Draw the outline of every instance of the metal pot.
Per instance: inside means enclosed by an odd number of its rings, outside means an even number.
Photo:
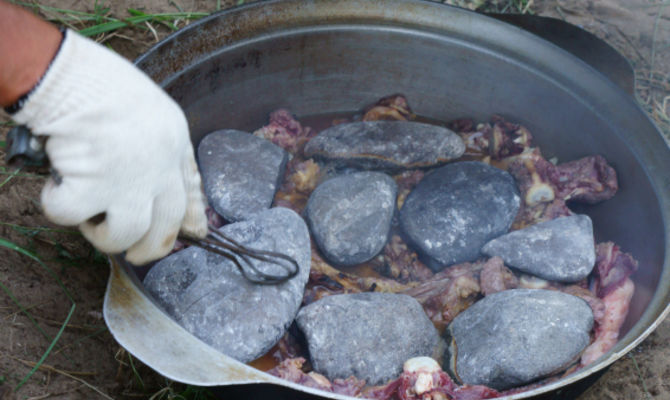
[[[528,126],[546,156],[566,160],[601,153],[617,170],[621,190],[613,199],[598,205],[579,208],[593,219],[597,241],[612,240],[639,259],[641,269],[632,276],[637,288],[618,344],[599,361],[555,383],[507,398],[528,398],[559,389],[602,370],[641,342],[670,312],[670,186],[670,152],[659,131],[631,97],[590,66],[552,44],[515,27],[469,11],[420,0],[289,0],[255,3],[216,14],[170,36],[137,60],[137,65],[157,81],[181,104],[187,115],[195,145],[208,132],[224,127],[250,131],[264,124],[269,111],[286,106],[299,116],[356,110],[384,95],[403,92],[417,114],[442,121],[463,116],[482,121],[497,113]],[[106,321],[117,342],[164,376],[187,383],[205,386],[262,383],[285,386],[303,393],[337,399],[349,398],[292,384],[237,362],[203,344],[164,314],[143,290],[134,270],[121,257],[114,257],[104,308]]]

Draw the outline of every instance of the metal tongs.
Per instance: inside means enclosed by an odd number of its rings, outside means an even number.
[[[209,226],[207,236],[203,239],[196,239],[180,235],[178,239],[187,244],[196,246],[223,256],[232,261],[246,279],[255,284],[268,285],[274,285],[282,283],[296,276],[299,270],[299,266],[296,260],[282,253],[250,248],[241,244],[221,233],[214,226]],[[16,126],[8,133],[6,149],[6,164],[19,166],[24,165],[41,166],[48,165],[49,161],[44,149],[45,143],[45,138],[36,138],[26,126]],[[287,274],[272,274],[264,272],[257,267],[253,260],[279,265]],[[51,174],[55,181],[59,182],[60,178],[58,172],[51,168]]]
[[[222,233],[210,225],[208,229],[208,233],[206,237],[202,239],[196,239],[180,235],[178,239],[187,244],[199,247],[205,250],[213,252],[222,256],[233,262],[244,277],[252,283],[263,285],[274,285],[282,283],[296,276],[299,271],[299,266],[296,260],[289,256],[278,252],[250,248],[243,245]],[[287,274],[272,274],[264,272],[257,268],[252,260],[256,260],[273,264],[279,266],[285,270]]]

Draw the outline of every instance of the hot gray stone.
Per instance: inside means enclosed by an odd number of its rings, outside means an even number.
[[[306,216],[315,241],[326,258],[334,264],[352,265],[368,261],[381,251],[387,241],[392,218],[394,213],[397,190],[397,185],[391,177],[381,172],[358,172],[329,179],[318,186],[310,196],[306,209]]]
[[[449,326],[448,331],[452,339],[449,354],[451,371],[455,370],[462,381],[472,385],[479,384],[502,390],[525,384],[565,369],[577,359],[590,340],[590,334],[593,324],[593,316],[590,306],[578,297],[556,291],[527,289],[514,289],[492,294],[484,298],[457,316]],[[456,353],[455,366],[453,357]]]
[[[206,195],[213,209],[228,221],[240,221],[252,214],[270,207],[283,177],[288,156],[287,152],[269,141],[241,131],[233,130],[219,130],[206,135],[199,144],[197,153]]]
[[[592,222],[587,215],[573,215],[539,223],[518,231],[511,232],[489,242],[483,247],[482,252],[490,256],[500,256],[506,264],[525,272],[549,280],[568,282],[575,282],[586,278],[593,268],[595,261],[595,249]]]
[[[450,164],[435,170],[424,178],[408,196],[400,212],[400,223],[407,240],[419,253],[430,268],[437,272],[449,265],[473,260],[480,256],[480,250],[484,244],[508,231],[519,209],[520,197],[513,177],[504,171],[480,162],[470,161]]]
[[[308,230],[302,218],[294,212],[285,208],[274,208],[251,216],[249,220],[224,226],[219,231],[248,247],[284,253],[295,259],[300,267],[298,275],[281,285],[257,285],[246,280],[232,262],[222,256],[194,247],[190,247],[167,257],[156,264],[145,277],[144,284],[149,292],[179,324],[194,335],[221,352],[243,362],[248,362],[264,354],[280,339],[294,319],[301,303],[309,273],[311,256]],[[260,262],[255,265],[264,272],[276,274],[284,271],[280,266]]]
[[[299,327],[306,337],[312,364],[315,370],[331,379],[353,376],[366,380],[369,385],[383,384],[401,374],[404,361],[410,358],[420,356],[430,356],[434,357],[442,351],[441,340],[437,331],[418,302],[413,298],[406,295],[383,293],[360,293],[328,296],[301,309],[296,320]]]
[[[415,122],[397,121],[368,121],[340,124],[324,130],[308,142],[304,150],[307,157],[315,157],[336,162],[338,164],[359,167],[367,169],[403,169],[435,166],[459,158],[464,152],[465,146],[461,138],[454,132],[444,127]]]

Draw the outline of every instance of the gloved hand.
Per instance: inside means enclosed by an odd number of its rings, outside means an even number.
[[[78,225],[84,236],[98,249],[107,253],[117,253],[127,250],[126,260],[138,265],[166,255],[171,249],[180,230],[189,236],[204,237],[207,229],[205,204],[186,119],[180,107],[149,78],[121,56],[72,31],[67,31],[60,49],[41,81],[31,93],[22,107],[13,117],[18,123],[27,125],[35,135],[47,135],[46,150],[52,165],[62,178],[60,184],[50,179],[42,190],[41,199],[46,216],[54,222],[63,225]]]

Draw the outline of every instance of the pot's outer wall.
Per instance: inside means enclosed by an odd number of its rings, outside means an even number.
[[[621,191],[610,201],[578,209],[592,217],[598,241],[612,240],[640,261],[640,269],[633,277],[637,287],[621,340],[605,360],[587,370],[594,371],[608,365],[646,337],[668,311],[670,296],[670,265],[668,229],[670,223],[670,150],[655,126],[629,96],[589,66],[555,46],[517,28],[471,12],[434,3],[415,0],[296,0],[248,5],[206,18],[171,36],[137,60],[137,65],[159,82],[185,108],[195,145],[209,131],[225,128],[251,131],[265,123],[268,112],[283,106],[300,115],[357,110],[383,96],[403,92],[416,114],[440,120],[469,117],[482,121],[497,113],[528,126],[547,158],[556,156],[562,162],[592,154],[601,154],[616,168]]]

